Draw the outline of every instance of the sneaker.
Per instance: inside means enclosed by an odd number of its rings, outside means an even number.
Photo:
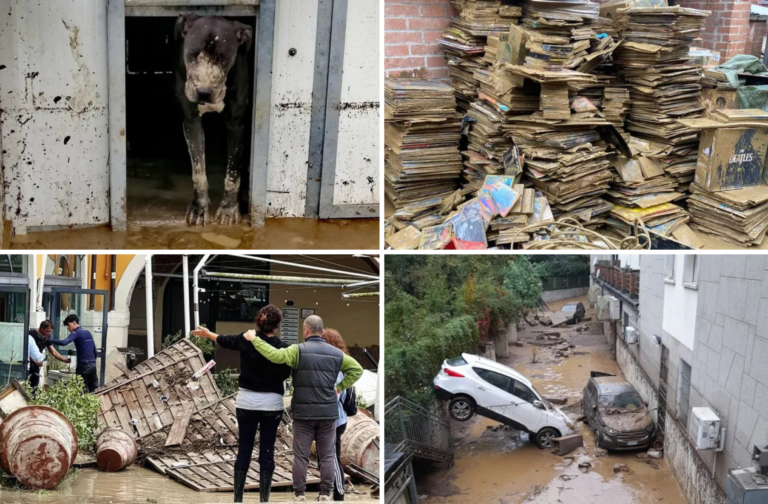
[[[306,502],[306,498],[305,495],[301,494],[303,495],[296,495],[294,501],[295,502]]]
[[[317,500],[320,501],[332,501],[332,497],[329,495],[320,495]]]

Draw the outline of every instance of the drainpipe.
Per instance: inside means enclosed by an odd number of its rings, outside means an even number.
[[[116,255],[111,255],[111,267],[110,286],[109,307],[109,311],[115,311],[115,303],[116,279]]]
[[[188,255],[184,254],[183,257],[183,287],[184,309],[184,332],[185,338],[188,338],[190,333],[190,311],[189,288],[189,270]]]
[[[39,299],[34,300],[36,306],[40,307],[40,311],[44,311],[42,305],[42,299],[44,290],[45,278],[47,268],[48,255],[43,253],[42,269],[40,273],[40,277],[39,284],[37,290],[37,294]],[[47,318],[52,317],[51,313],[46,314]]]
[[[152,255],[148,253],[145,257],[145,280],[146,302],[146,322],[147,344],[147,358],[150,358],[154,356],[154,330],[153,307],[152,269]]]
[[[96,254],[91,254],[90,276],[89,289],[94,290],[96,287],[96,282],[97,256]],[[92,311],[95,309],[95,297],[92,293],[89,297],[89,310]]]
[[[199,311],[199,281],[198,283],[199,276],[199,272],[205,264],[210,256],[210,254],[205,254],[193,271],[193,291],[194,313],[194,323],[196,328],[200,326]]]

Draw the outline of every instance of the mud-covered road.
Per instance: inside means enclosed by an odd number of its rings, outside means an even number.
[[[456,451],[455,465],[450,469],[418,469],[419,494],[430,504],[440,503],[490,502],[500,504],[535,503],[541,504],[685,504],[685,500],[674,477],[663,458],[646,463],[638,459],[635,452],[614,452],[595,458],[594,437],[585,423],[579,422],[576,430],[584,436],[584,446],[563,457],[538,448],[529,442],[527,435],[482,417],[475,417],[467,423],[452,422]],[[511,357],[498,361],[516,369],[529,378],[544,397],[568,397],[567,406],[560,406],[574,419],[581,417],[580,398],[592,370],[621,374],[603,334],[589,334],[590,321],[576,325],[556,329],[542,326],[528,327],[518,335],[523,347],[510,346]],[[568,358],[554,357],[554,351],[531,345],[541,333],[559,331],[561,336],[575,345]],[[565,302],[580,301],[589,306],[584,297],[549,304],[551,309],[558,310]],[[616,464],[625,464],[628,471],[613,472]],[[531,362],[534,350],[538,353],[536,363]],[[583,462],[591,466],[585,470],[578,468]],[[589,308],[586,316],[595,316]]]

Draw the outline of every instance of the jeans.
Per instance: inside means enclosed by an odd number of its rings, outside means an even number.
[[[239,446],[234,470],[247,471],[249,468],[254,447],[257,430],[260,426],[259,453],[259,465],[262,472],[272,473],[275,467],[274,456],[274,449],[277,433],[283,414],[283,410],[275,411],[247,410],[237,408],[236,413],[239,431]]]
[[[85,391],[90,394],[98,388],[98,379],[95,362],[89,363],[77,363],[76,370],[76,374],[83,378]]]
[[[315,440],[321,479],[320,494],[329,496],[333,493],[335,474],[335,450],[336,434],[335,419],[327,420],[304,420],[294,419],[293,447],[294,455],[293,472],[293,484],[295,496],[305,495],[309,459],[312,442]]]
[[[341,460],[341,438],[347,427],[346,423],[336,427],[336,446],[335,475],[333,495],[334,501],[344,501],[344,483],[345,477]]]

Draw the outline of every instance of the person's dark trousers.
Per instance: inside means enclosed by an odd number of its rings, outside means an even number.
[[[335,451],[336,455],[335,466],[335,475],[333,495],[334,501],[344,501],[344,484],[345,478],[343,468],[341,462],[341,438],[347,427],[346,423],[336,427],[336,438]]]
[[[76,367],[76,374],[83,378],[85,391],[91,393],[98,388],[98,378],[95,363],[86,363],[82,364],[78,363]]]
[[[294,458],[293,469],[293,488],[296,496],[304,495],[306,491],[306,483],[309,459],[312,442],[315,440],[321,479],[320,494],[330,496],[333,491],[334,484],[335,462],[336,420],[304,420],[294,419],[293,444]]]
[[[250,466],[257,429],[260,430],[259,458],[260,474],[260,486],[261,502],[268,502],[271,489],[272,476],[275,467],[274,454],[274,449],[278,428],[282,419],[283,411],[246,410],[237,408],[236,413],[239,431],[239,443],[238,452],[235,464],[235,502],[242,502],[244,488],[247,472]]]

